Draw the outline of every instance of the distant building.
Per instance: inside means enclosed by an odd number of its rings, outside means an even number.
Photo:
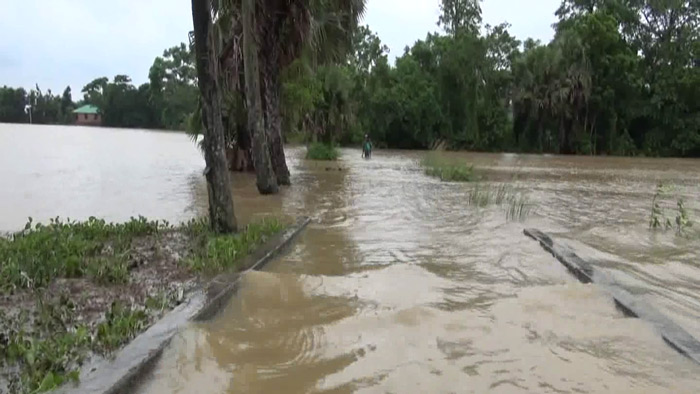
[[[73,111],[74,117],[74,121],[76,125],[99,126],[102,124],[102,119],[99,110],[96,106],[90,105],[85,105],[78,108]]]

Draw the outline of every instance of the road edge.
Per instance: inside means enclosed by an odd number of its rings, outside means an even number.
[[[558,244],[548,235],[536,229],[525,229],[524,234],[538,242],[545,250],[549,252],[575,276],[583,283],[592,283],[598,285],[612,297],[616,305],[626,316],[643,319],[652,325],[668,345],[678,352],[700,365],[700,341],[681,327],[668,317],[648,303],[642,300],[623,288],[607,274],[579,256],[567,246]]]
[[[68,384],[57,389],[54,393],[67,394],[89,393],[100,394],[118,394],[133,393],[141,382],[141,378],[150,372],[175,334],[191,322],[205,321],[212,318],[227,305],[232,296],[237,292],[241,277],[247,272],[261,270],[291,244],[312,220],[307,217],[300,217],[294,224],[262,245],[244,259],[241,265],[244,268],[236,272],[228,272],[216,276],[205,285],[190,293],[184,302],[172,310],[120,350],[113,359],[104,361],[96,366],[89,366],[81,371],[81,381],[76,384]]]

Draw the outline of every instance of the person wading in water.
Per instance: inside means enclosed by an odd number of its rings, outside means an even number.
[[[362,153],[362,157],[368,159],[371,157],[372,149],[372,144],[369,138],[368,134],[366,134],[365,137],[363,144]]]

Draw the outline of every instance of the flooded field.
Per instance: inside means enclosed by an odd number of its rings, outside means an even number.
[[[303,161],[304,148],[289,148],[293,186],[276,196],[259,197],[251,175],[234,175],[236,211],[242,223],[267,215],[309,215],[315,220],[288,253],[261,272],[246,275],[241,292],[214,321],[193,326],[177,336],[141,389],[142,393],[220,392],[225,393],[485,393],[696,393],[700,384],[700,368],[668,347],[650,325],[641,320],[624,318],[610,298],[594,286],[581,284],[521,231],[532,226],[567,242],[582,255],[589,256],[629,290],[652,303],[697,338],[700,334],[700,241],[648,230],[651,201],[658,181],[676,185],[675,194],[685,198],[695,218],[700,218],[700,160],[569,157],[455,153],[452,158],[471,162],[493,182],[505,182],[527,197],[531,212],[520,220],[507,217],[507,207],[492,205],[480,208],[468,204],[473,184],[442,183],[425,175],[420,165],[424,152],[376,151],[371,160],[360,159],[360,150],[343,150],[341,160],[330,164]],[[0,189],[0,232],[20,229],[28,216],[41,221],[57,216],[81,219],[93,215],[121,221],[136,214],[178,222],[206,212],[206,189],[202,175],[203,159],[191,141],[181,134],[101,129],[0,125],[0,178],[8,187]]]

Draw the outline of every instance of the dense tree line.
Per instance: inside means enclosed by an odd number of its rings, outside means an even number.
[[[195,110],[197,103],[196,75],[194,67],[194,56],[190,48],[184,44],[164,50],[163,55],[156,58],[149,72],[149,82],[136,87],[127,75],[117,75],[111,81],[106,77],[96,78],[82,88],[83,98],[77,102],[73,102],[71,88],[67,87],[61,96],[55,95],[49,90],[45,93],[37,86],[28,92],[22,88],[14,89],[7,86],[0,88],[0,122],[15,123],[29,123],[31,114],[31,122],[39,124],[69,124],[73,122],[72,110],[85,104],[95,105],[101,113],[104,125],[112,127],[145,128],[184,130],[188,119]]]
[[[342,7],[326,1],[278,3],[279,13],[263,12],[259,3],[256,16],[263,37],[259,37],[261,112],[273,166],[277,167],[281,184],[289,181],[279,138],[296,134],[329,142],[354,145],[368,132],[377,145],[394,148],[426,149],[439,146],[451,149],[592,154],[700,156],[700,11],[696,0],[563,0],[558,10],[554,39],[546,44],[528,39],[522,43],[508,32],[509,25],[488,26],[483,24],[478,0],[441,0],[442,13],[438,22],[444,32],[431,34],[404,50],[393,65],[387,60],[388,49],[368,27],[354,27],[363,2],[349,2]],[[101,108],[106,126],[181,129],[187,124],[194,133],[202,132],[192,48],[183,44],[167,50],[153,62],[148,83],[135,87],[127,76],[96,79],[83,88],[83,99],[73,104],[69,88],[60,97],[40,90],[0,88],[0,122],[28,122],[25,105],[32,103],[35,123],[69,123],[73,107],[89,102]],[[222,1],[215,31],[219,32],[223,118],[233,169],[253,169],[243,66],[240,1]],[[269,19],[271,15],[287,15],[281,19]],[[352,42],[344,43],[352,30]]]
[[[72,111],[75,106],[72,100],[71,90],[68,86],[62,95],[54,95],[49,88],[45,94],[38,85],[28,92],[22,88],[13,88],[5,86],[0,88],[0,122],[13,123],[28,123],[30,119],[28,104],[32,104],[31,119],[34,123],[43,124],[65,124],[70,122],[72,118]]]
[[[356,30],[352,54],[340,64],[309,67],[300,64],[288,71],[284,86],[285,132],[297,132],[340,143],[357,143],[364,133],[369,133],[378,144],[393,148],[430,148],[438,145],[453,149],[594,154],[700,156],[700,61],[699,6],[697,1],[669,0],[564,0],[556,13],[555,38],[547,45],[528,39],[523,44],[508,32],[508,25],[489,26],[482,23],[479,2],[470,0],[442,0],[439,24],[445,33],[430,34],[410,47],[391,66],[387,59],[387,49],[367,27]]]

